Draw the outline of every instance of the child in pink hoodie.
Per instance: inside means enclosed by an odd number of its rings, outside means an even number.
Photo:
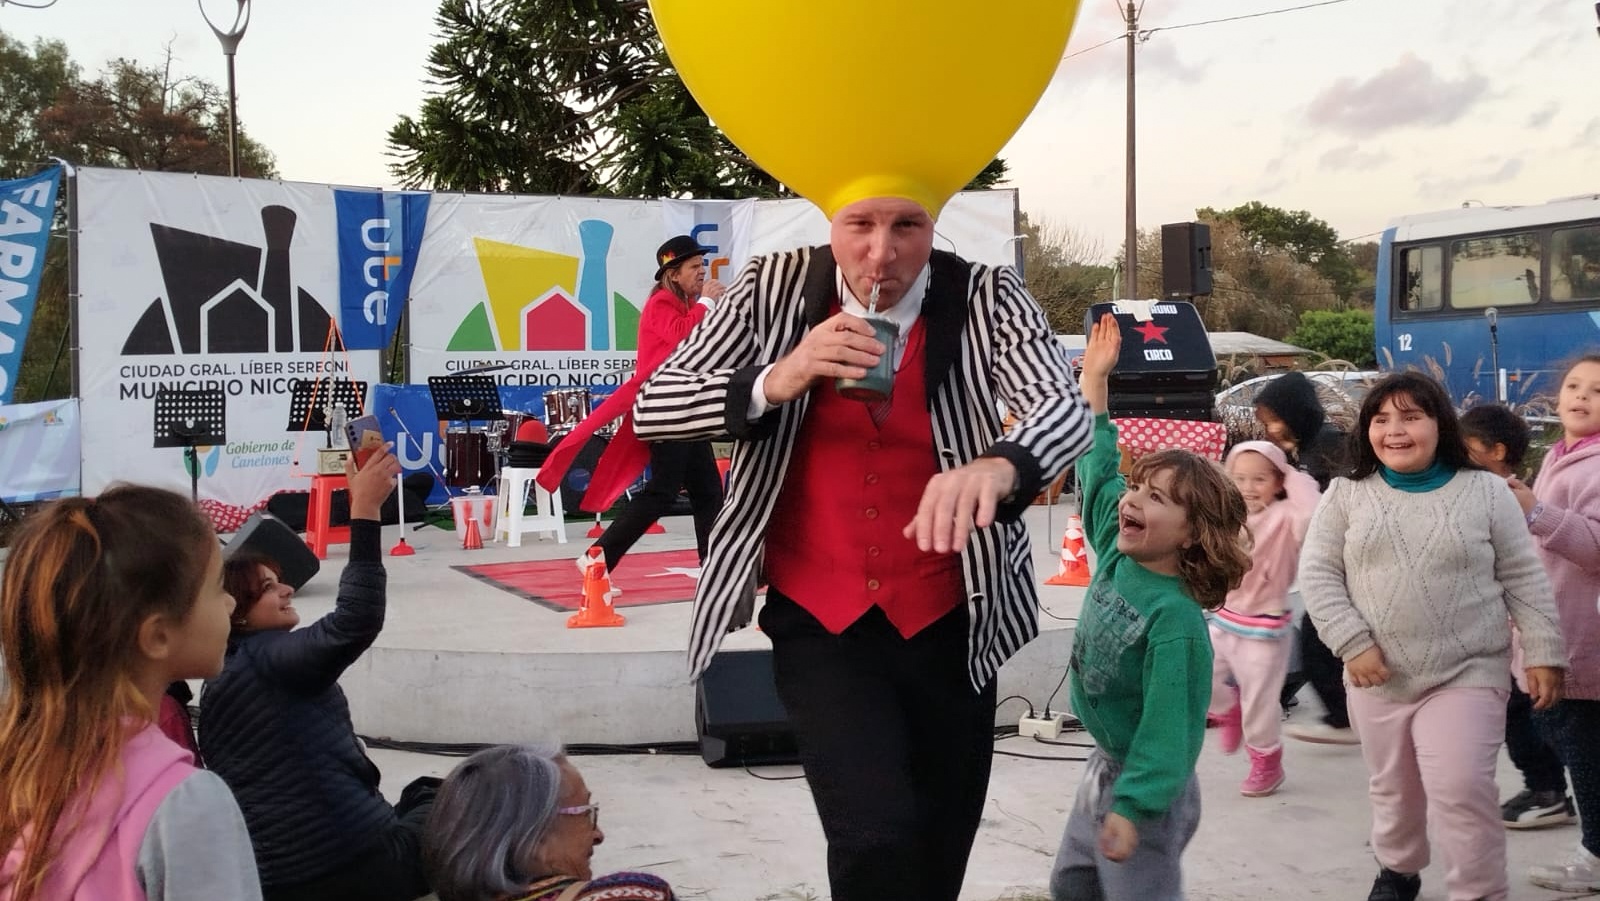
[[[209,522],[187,497],[155,488],[117,486],[97,497],[58,500],[29,516],[15,537],[0,586],[0,650],[8,676],[0,704],[0,901],[259,901],[262,894],[243,817],[227,785],[215,774],[196,768],[191,754],[164,735],[156,720],[165,690],[175,681],[213,676],[221,670],[234,602],[221,585],[221,552]]]
[[[1226,457],[1226,469],[1246,501],[1253,567],[1210,620],[1214,665],[1210,714],[1219,721],[1220,747],[1225,754],[1235,754],[1243,742],[1252,765],[1239,791],[1248,798],[1272,795],[1284,781],[1280,732],[1279,700],[1287,672],[1291,617],[1288,594],[1296,576],[1301,545],[1321,494],[1313,477],[1292,467],[1281,449],[1271,442],[1253,441],[1237,444]]]
[[[1565,863],[1533,867],[1529,877],[1534,884],[1564,892],[1600,892],[1600,611],[1596,611],[1600,587],[1600,353],[1590,353],[1571,365],[1561,378],[1557,406],[1564,437],[1548,451],[1532,489],[1514,478],[1509,482],[1520,503],[1553,588],[1568,662],[1564,697],[1554,708],[1534,713],[1535,723],[1567,769],[1581,827],[1581,843]]]

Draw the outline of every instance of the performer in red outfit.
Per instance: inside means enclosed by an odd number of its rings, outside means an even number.
[[[705,558],[711,525],[722,505],[722,485],[709,440],[659,442],[647,445],[635,437],[630,410],[643,382],[707,314],[726,289],[719,281],[705,279],[705,255],[709,252],[686,234],[669,239],[657,250],[657,286],[641,311],[636,374],[559,443],[541,469],[538,482],[549,490],[557,490],[565,473],[591,435],[614,420],[622,419],[614,438],[598,462],[581,508],[587,512],[605,512],[649,464],[651,478],[598,540],[577,559],[580,570],[587,568],[594,550],[602,553],[608,574],[648,528],[671,508],[681,489],[687,489],[692,506],[699,556]]]

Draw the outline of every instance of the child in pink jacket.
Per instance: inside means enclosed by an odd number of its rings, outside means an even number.
[[[1561,632],[1567,649],[1568,667],[1563,701],[1548,710],[1534,713],[1534,718],[1547,743],[1554,748],[1567,770],[1581,825],[1581,843],[1566,863],[1534,867],[1529,875],[1534,884],[1564,892],[1600,892],[1600,610],[1596,610],[1600,586],[1600,353],[1591,353],[1569,366],[1560,383],[1557,407],[1564,438],[1548,451],[1532,490],[1515,478],[1509,481],[1521,505],[1554,590]]]
[[[1285,780],[1280,737],[1280,700],[1289,661],[1291,613],[1287,596],[1296,576],[1301,545],[1321,494],[1313,477],[1292,467],[1281,449],[1271,442],[1253,441],[1237,444],[1226,458],[1227,471],[1246,501],[1253,567],[1211,618],[1210,631],[1213,649],[1213,687],[1209,714],[1218,720],[1221,750],[1234,755],[1243,742],[1252,764],[1240,790],[1247,798],[1272,795]]]

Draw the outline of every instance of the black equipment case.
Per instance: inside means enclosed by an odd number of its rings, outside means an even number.
[[[1114,313],[1122,335],[1121,355],[1109,379],[1109,410],[1112,416],[1214,421],[1215,392],[1221,379],[1206,329],[1192,302],[1163,300],[1148,303],[1149,320],[1141,320],[1137,313],[1146,303],[1113,302],[1093,304],[1086,314],[1085,333],[1087,337],[1091,325],[1107,313]]]

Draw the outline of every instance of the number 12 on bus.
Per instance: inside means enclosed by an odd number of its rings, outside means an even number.
[[[1453,399],[1461,405],[1500,400],[1515,404],[1556,395],[1562,361],[1600,346],[1600,197],[1598,193],[1521,207],[1474,207],[1397,218],[1380,240],[1376,286],[1376,346],[1379,365],[1386,369],[1417,369],[1442,375]]]

